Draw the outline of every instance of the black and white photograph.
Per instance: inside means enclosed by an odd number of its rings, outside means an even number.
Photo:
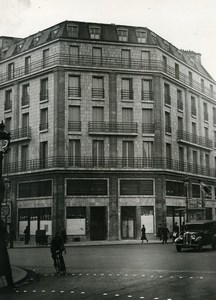
[[[5,300],[140,300],[216,300],[216,45],[216,1],[210,0],[0,0],[0,299]]]

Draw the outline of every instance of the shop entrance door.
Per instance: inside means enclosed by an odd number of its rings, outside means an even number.
[[[105,215],[106,210],[105,207],[91,207],[90,210],[90,240],[105,240],[106,238],[106,213]]]
[[[133,219],[129,219],[127,220],[123,220],[122,223],[122,238],[125,239],[132,238],[130,239],[134,238],[134,221]]]
[[[135,231],[136,213],[136,207],[129,206],[131,207],[121,207],[121,223],[122,235],[122,239],[134,239],[135,237]]]

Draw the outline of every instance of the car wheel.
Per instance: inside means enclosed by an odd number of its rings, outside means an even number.
[[[176,248],[177,252],[181,252],[182,247],[180,245],[176,245]]]

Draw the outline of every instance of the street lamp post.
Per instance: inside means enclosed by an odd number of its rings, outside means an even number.
[[[185,206],[186,217],[186,221],[187,223],[189,219],[188,216],[188,208],[189,202],[188,204],[189,200],[189,185],[190,181],[188,177],[186,176],[183,181],[184,183],[185,189],[186,187],[186,191]]]
[[[5,152],[7,152],[8,149],[10,144],[10,133],[6,131],[5,130],[5,126],[3,122],[3,120],[0,124],[0,207],[1,209],[1,205],[4,200],[5,186],[5,184],[2,177],[2,167],[3,159]]]

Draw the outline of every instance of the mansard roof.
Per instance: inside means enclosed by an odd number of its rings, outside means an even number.
[[[60,23],[22,39],[14,38],[14,42],[5,48],[0,48],[0,53],[4,51],[4,56],[2,55],[2,59],[5,59],[34,48],[56,39],[67,39],[79,41],[86,40],[92,40],[90,33],[90,27],[99,28],[100,33],[100,37],[96,39],[96,41],[126,44],[133,44],[142,45],[157,46],[169,53],[199,72],[213,80],[211,76],[201,64],[200,54],[192,51],[181,50],[176,47],[146,27],[131,26],[111,24],[96,23],[73,21],[65,21]],[[118,30],[125,31],[127,35],[126,40],[119,41]],[[146,34],[145,42],[141,42],[138,40],[137,31],[140,31]],[[78,28],[77,35],[76,37],[72,37],[69,29],[72,25]]]

